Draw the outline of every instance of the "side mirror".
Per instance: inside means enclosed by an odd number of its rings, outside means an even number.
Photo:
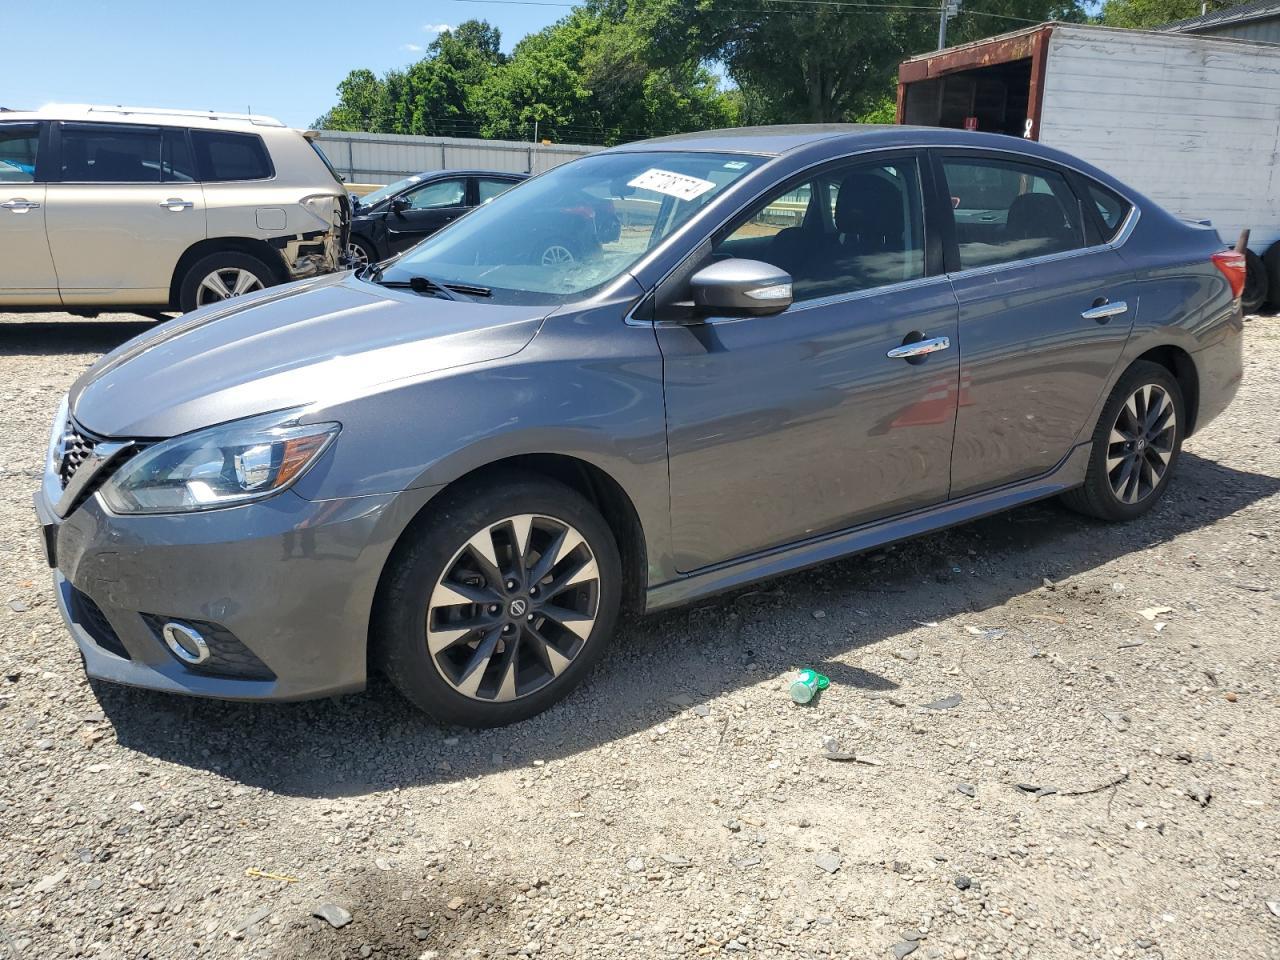
[[[391,200],[390,208],[393,213],[399,214],[411,208],[411,201],[406,197],[398,197]]]
[[[788,273],[770,264],[754,260],[732,258],[715,262],[698,271],[690,280],[693,304],[702,313],[715,313],[733,316],[765,316],[779,313],[787,309],[793,302],[792,279]]]

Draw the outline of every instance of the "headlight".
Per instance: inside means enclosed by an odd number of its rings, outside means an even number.
[[[159,443],[125,463],[100,490],[107,505],[113,512],[125,514],[175,513],[213,509],[261,499],[286,489],[313,465],[340,430],[340,423],[296,424],[297,411],[251,418],[187,434]]]
[[[46,463],[56,472],[61,472],[61,462],[65,452],[64,447],[64,440],[69,415],[68,396],[64,395],[59,405],[53,422],[48,446]]]

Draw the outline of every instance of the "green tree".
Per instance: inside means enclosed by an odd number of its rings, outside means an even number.
[[[316,128],[338,130],[363,131],[376,129],[375,117],[384,101],[385,93],[382,83],[369,69],[357,69],[350,72],[338,86],[338,104],[313,122]]]
[[[1158,26],[1166,23],[1199,15],[1201,10],[1200,0],[1106,0],[1102,7],[1101,22],[1107,26],[1141,29]]]

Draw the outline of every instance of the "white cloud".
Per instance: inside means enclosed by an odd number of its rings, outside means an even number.
[[[415,53],[421,52],[425,49],[420,45],[413,43],[407,43],[402,45],[402,50]]]
[[[430,34],[439,34],[448,31],[452,31],[456,29],[455,27],[446,23],[440,23],[438,24],[427,24],[423,26],[423,32]]]

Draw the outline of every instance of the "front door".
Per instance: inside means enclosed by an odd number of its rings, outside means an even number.
[[[40,143],[41,123],[0,122],[0,301],[14,305],[58,304],[57,280],[46,236],[45,219],[46,186],[36,181],[36,168]]]
[[[938,264],[926,271],[921,175],[914,155],[839,164],[785,187],[741,217],[714,241],[709,258],[742,257],[770,262],[791,272],[795,303],[780,315],[740,319],[710,316],[676,323],[687,290],[660,290],[654,318],[664,359],[673,542],[677,569],[689,571],[945,500],[947,495],[958,377],[955,298]],[[905,343],[936,338],[940,349],[907,360],[887,355]]]
[[[466,178],[459,177],[429,182],[402,195],[393,202],[385,220],[389,247],[392,254],[398,253],[416,244],[466,212]]]
[[[205,200],[200,184],[194,180],[185,132],[137,125],[100,123],[62,123],[56,132],[59,170],[48,187],[47,230],[65,304],[152,303],[167,302],[177,262],[185,250],[206,237]]]
[[[941,171],[954,212],[957,267],[951,278],[960,307],[961,390],[952,467],[952,498],[1047,473],[1062,461],[1081,437],[1088,440],[1093,412],[1121,354],[1138,308],[1136,284],[1120,255],[1096,235],[1099,228],[1075,192],[1065,171],[1001,157],[965,152],[940,156]]]

